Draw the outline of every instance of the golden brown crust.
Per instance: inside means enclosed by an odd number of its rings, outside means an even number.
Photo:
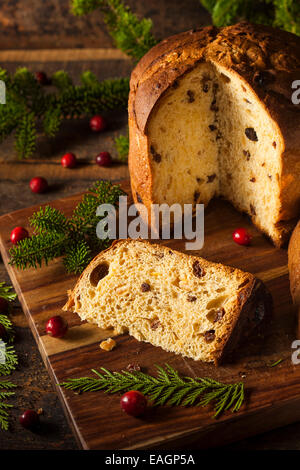
[[[166,39],[149,51],[133,71],[130,84],[129,113],[130,146],[129,157],[129,167],[134,200],[140,199],[149,208],[152,202],[152,178],[148,152],[147,123],[154,106],[165,91],[174,85],[177,79],[201,61],[206,61],[217,64],[238,75],[250,86],[276,125],[284,143],[282,158],[281,191],[280,197],[281,207],[280,220],[278,220],[278,237],[272,241],[278,246],[282,246],[286,241],[300,211],[300,106],[292,103],[292,81],[299,80],[300,68],[300,38],[290,33],[265,26],[244,22],[218,30],[212,26],[195,31],[189,31]]]
[[[293,300],[296,305],[300,308],[300,220],[293,232],[289,243],[288,254],[288,262],[290,282],[290,288]]]
[[[191,259],[193,263],[197,260],[204,269],[209,266],[213,265],[216,271],[221,270],[229,276],[239,275],[240,283],[237,293],[237,301],[231,311],[222,328],[222,334],[214,353],[214,363],[217,365],[224,361],[241,340],[249,335],[253,330],[270,312],[270,297],[265,288],[264,284],[249,273],[238,270],[238,269],[211,262],[199,257],[185,254],[161,245],[157,245],[144,240],[133,240],[150,247],[167,252],[175,253],[186,260]],[[68,300],[62,310],[72,310],[75,304],[75,300],[80,295],[81,281],[88,281],[90,275],[96,266],[103,261],[103,257],[107,251],[113,250],[120,244],[130,243],[131,239],[114,241],[110,248],[102,252],[94,258],[79,278],[72,292],[68,292]],[[259,312],[256,311],[259,306]]]

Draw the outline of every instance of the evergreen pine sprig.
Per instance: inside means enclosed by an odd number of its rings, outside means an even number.
[[[16,299],[16,293],[12,291],[12,287],[11,286],[7,286],[6,287],[5,282],[0,282],[0,297],[1,297],[8,301],[12,301]]]
[[[7,431],[9,426],[9,416],[8,409],[12,407],[13,405],[6,403],[6,400],[15,395],[15,392],[11,391],[16,387],[16,385],[8,381],[0,381],[0,429]]]
[[[72,0],[72,12],[79,16],[87,14],[98,8],[104,15],[104,20],[107,25],[108,30],[114,41],[117,47],[136,61],[140,60],[150,48],[152,48],[157,42],[152,33],[152,20],[144,18],[139,19],[129,8],[122,0]]]
[[[0,107],[0,143],[15,130],[15,148],[20,159],[28,158],[35,152],[37,137],[37,126],[41,120],[44,132],[48,137],[54,137],[59,131],[63,119],[89,117],[94,114],[116,109],[126,109],[127,105],[129,89],[129,78],[123,78],[100,81],[90,72],[84,72],[81,77],[81,85],[74,86],[70,77],[65,71],[58,71],[50,78],[54,87],[54,91],[47,90],[39,84],[32,73],[26,68],[18,69],[14,75],[9,75],[6,70],[0,68],[0,77],[6,84],[6,104]]]
[[[215,418],[225,411],[230,409],[234,412],[239,410],[244,400],[244,386],[242,382],[238,382],[233,384],[225,384],[210,378],[203,378],[181,377],[177,371],[166,363],[164,368],[160,366],[156,365],[158,375],[154,376],[139,371],[133,372],[126,371],[116,372],[112,372],[102,367],[100,372],[92,370],[96,377],[85,377],[67,380],[59,385],[65,388],[77,392],[97,391],[101,390],[111,394],[133,390],[137,390],[148,396],[153,405],[186,406],[206,406],[212,403],[214,404]]]
[[[33,112],[29,113],[26,112],[22,117],[18,126],[16,130],[16,136],[15,145],[19,158],[22,159],[27,158],[33,154],[36,148],[36,123],[35,116]]]
[[[300,4],[298,0],[259,0],[255,2],[255,9],[253,6],[253,0],[200,0],[201,4],[211,13],[213,24],[218,27],[227,26],[242,20],[246,20],[253,23],[263,24],[280,28],[298,35],[300,35]]]
[[[123,162],[123,163],[127,162],[128,158],[129,148],[129,136],[121,135],[114,139],[116,147],[118,153],[118,157],[119,161]]]
[[[5,329],[7,337],[7,343],[9,343],[9,344],[13,342],[15,336],[13,326],[11,321],[7,315],[1,314],[0,315],[0,325],[3,325]]]
[[[97,238],[96,231],[97,224],[103,217],[96,214],[98,206],[102,204],[112,204],[116,209],[120,196],[125,194],[118,185],[114,185],[108,181],[98,181],[88,190],[74,210],[72,215],[69,219],[58,209],[48,206],[42,208],[34,214],[29,220],[30,225],[34,228],[34,235],[30,238],[23,239],[17,245],[10,249],[10,264],[22,269],[41,266],[43,262],[47,263],[52,259],[63,256],[63,262],[67,272],[81,273],[92,258],[93,251],[107,248],[112,240],[107,239],[103,240]]]

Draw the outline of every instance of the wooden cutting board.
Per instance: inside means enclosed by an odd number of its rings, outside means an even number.
[[[290,298],[287,264],[287,251],[277,249],[253,227],[247,217],[240,214],[224,201],[214,200],[205,211],[205,243],[203,249],[197,253],[212,261],[222,262],[251,272],[264,280],[272,294],[274,302],[274,317],[267,327],[265,337],[252,337],[236,352],[233,362],[218,368],[168,353],[149,344],[139,342],[127,335],[117,337],[117,347],[109,353],[99,349],[99,342],[112,333],[82,322],[76,314],[65,313],[70,329],[65,339],[56,339],[46,335],[44,329],[45,323],[49,317],[59,314],[66,300],[66,291],[74,286],[75,276],[67,276],[59,258],[39,269],[18,270],[9,265],[10,232],[17,224],[28,228],[28,219],[40,206],[30,207],[0,217],[0,251],[43,358],[79,444],[83,449],[135,449],[156,448],[167,449],[189,447],[205,448],[224,444],[300,420],[300,367],[291,363],[291,345],[296,336],[296,316]],[[246,402],[238,413],[227,412],[217,420],[212,419],[212,408],[175,408],[163,407],[151,409],[147,415],[139,419],[127,416],[120,409],[118,396],[95,392],[78,395],[60,388],[57,384],[69,378],[91,375],[90,369],[104,367],[114,371],[125,369],[129,363],[139,364],[146,372],[154,373],[154,363],[162,365],[167,362],[185,375],[196,376],[208,376],[228,383],[243,380],[246,388]],[[249,247],[242,247],[235,244],[231,237],[232,231],[239,226],[247,227],[253,235],[253,244]],[[51,204],[69,215],[82,195],[77,195],[55,201]],[[172,248],[184,251],[184,241],[172,240],[163,242]],[[269,366],[279,359],[284,359],[276,368]],[[121,184],[129,194],[129,182]]]

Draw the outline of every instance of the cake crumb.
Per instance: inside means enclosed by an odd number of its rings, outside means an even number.
[[[116,341],[111,338],[109,338],[106,340],[101,342],[100,344],[100,348],[106,351],[111,351],[116,345]]]

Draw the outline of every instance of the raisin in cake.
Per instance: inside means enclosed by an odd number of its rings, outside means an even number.
[[[155,245],[139,240],[125,240],[116,242],[107,250],[99,254],[85,270],[79,279],[64,309],[76,312],[82,320],[94,323],[103,328],[113,327],[119,332],[127,331],[138,340],[145,341],[169,351],[198,360],[219,363],[234,347],[242,335],[246,335],[263,319],[269,308],[269,298],[263,284],[252,275],[233,268],[209,262],[201,258],[180,253],[163,246]]]
[[[129,163],[133,196],[136,202],[143,202],[150,212],[151,203],[163,204],[207,203],[215,196],[223,196],[238,209],[249,214],[255,224],[272,239],[276,246],[280,246],[286,241],[299,213],[300,189],[300,106],[292,103],[292,82],[300,78],[300,38],[292,34],[265,26],[243,23],[221,29],[210,27],[177,35],[163,41],[145,55],[132,73],[129,102],[129,124],[130,140]]]

